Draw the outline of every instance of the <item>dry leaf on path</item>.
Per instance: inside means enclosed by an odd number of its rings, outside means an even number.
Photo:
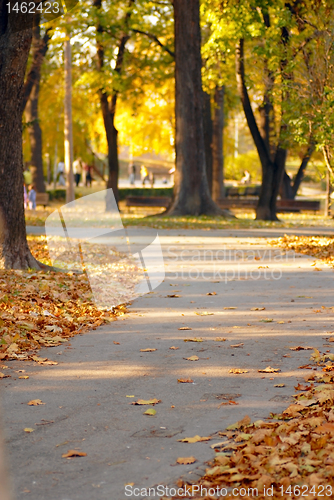
[[[281,370],[277,368],[273,368],[269,366],[264,369],[259,369],[258,372],[263,373],[276,373],[281,371]]]
[[[248,373],[248,370],[244,369],[234,368],[236,369],[231,369],[230,368],[229,373],[238,374]]]
[[[213,340],[215,341],[220,342],[226,341],[228,339],[221,337],[217,337]]]
[[[313,350],[314,348],[315,347],[305,346],[296,346],[294,347],[290,347],[289,349],[293,351],[309,350]]]
[[[191,383],[195,382],[191,379],[178,379],[178,381],[177,379],[178,383]]]
[[[120,343],[115,341],[112,342],[116,345],[120,345]]]
[[[158,350],[155,348],[147,348],[145,349],[140,349],[140,352],[153,352]]]
[[[258,321],[261,322],[268,323],[273,322],[273,319],[271,318],[264,318],[266,319],[262,319]]]
[[[175,294],[170,294],[172,295],[167,295],[167,298],[179,298],[182,296]]]
[[[142,414],[150,416],[155,416],[156,414],[156,410],[152,408],[151,408],[147,410]]]
[[[203,342],[203,339],[201,338],[188,338],[183,340],[185,341],[183,342]]]
[[[217,295],[217,293],[215,292],[208,292],[206,295],[210,296]]]
[[[29,433],[34,432],[35,429],[31,428],[24,428],[24,432],[25,432]]]
[[[224,307],[224,310],[233,310],[237,309],[237,307]]]
[[[161,402],[162,401],[155,398],[154,399],[146,400],[139,399],[138,401],[130,403],[132,405],[153,405],[157,404]]]
[[[211,437],[202,437],[198,435],[193,436],[195,437],[180,439],[178,440],[179,442],[190,443],[204,442],[212,440],[211,439]]]
[[[285,384],[275,384],[274,387],[280,388],[285,387]]]
[[[68,452],[62,455],[62,458],[66,458],[69,459],[77,457],[83,457],[87,456],[87,453],[78,451],[76,450],[68,450]]]
[[[240,348],[244,346],[244,343],[240,343],[238,344],[230,345],[231,348]]]
[[[178,347],[172,346],[168,349],[173,350],[177,350],[180,348]]]
[[[177,464],[185,465],[190,464],[192,464],[196,462],[198,460],[194,457],[193,456],[189,457],[179,457],[176,461]]]
[[[8,378],[11,376],[6,374],[5,374],[1,372],[0,373],[0,379],[4,378]],[[20,376],[19,378],[21,378]]]
[[[32,406],[45,405],[45,403],[44,403],[39,399],[34,399],[36,400],[32,400],[27,403],[27,405]]]
[[[178,328],[178,330],[192,330],[192,328],[190,327],[185,326],[183,327]]]
[[[22,379],[29,379],[29,376],[20,376],[17,378]]]
[[[195,361],[199,360],[199,357],[197,355],[193,355],[193,356],[187,358],[183,358],[183,359],[191,361]]]
[[[249,310],[253,311],[261,311],[265,310],[265,307],[254,307]]]
[[[196,315],[203,316],[214,315],[214,313],[210,312],[205,312],[199,313],[201,312],[195,312]]]

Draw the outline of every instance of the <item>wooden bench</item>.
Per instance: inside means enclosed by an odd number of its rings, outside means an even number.
[[[49,205],[49,193],[36,193],[36,206],[38,205],[42,205],[44,208],[44,210],[46,206]]]
[[[126,199],[126,206],[129,207],[163,207],[168,208],[171,202],[171,198],[169,197],[158,197],[132,196],[127,196]]]
[[[316,212],[320,211],[320,201],[306,200],[285,200],[277,199],[277,212],[290,212],[311,211]],[[237,208],[238,209],[249,209],[247,208],[255,209],[258,203],[258,199],[227,198],[219,200],[218,205],[223,209]]]

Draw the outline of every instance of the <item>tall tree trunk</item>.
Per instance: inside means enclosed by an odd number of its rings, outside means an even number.
[[[109,174],[107,184],[107,188],[112,189],[117,203],[119,202],[118,180],[119,172],[118,145],[118,132],[114,124],[114,120],[115,114],[110,112],[110,108],[107,95],[106,93],[102,92],[100,94],[100,100],[108,146],[108,168]],[[113,204],[113,200],[108,198],[106,201],[106,207],[107,211],[111,211],[114,209]]]
[[[1,263],[5,268],[23,269],[31,267],[39,268],[39,264],[32,256],[29,250],[26,238],[23,193],[22,125],[23,99],[23,91],[24,79],[32,37],[32,30],[16,31],[21,15],[6,17],[6,11],[5,0],[0,0],[0,135],[0,174],[1,178],[0,187],[1,244],[2,248]]]
[[[174,192],[174,198],[171,208],[167,211],[167,215],[180,215],[223,214],[222,210],[214,203],[211,197],[206,172],[206,168],[203,123],[203,96],[201,74],[201,40],[199,10],[199,0],[174,0],[175,60],[175,109],[176,131],[176,168]]]
[[[40,82],[34,84],[28,101],[25,110],[26,122],[29,124],[28,129],[31,153],[30,168],[32,175],[32,182],[35,186],[37,193],[44,193],[45,189],[42,154],[42,132],[39,122],[38,105]]]
[[[213,172],[212,195],[214,201],[217,202],[225,196],[224,187],[224,177],[223,170],[224,166],[223,143],[224,121],[224,100],[225,88],[224,87],[216,87],[214,99],[215,106],[213,124],[213,144],[212,148],[213,156]]]
[[[206,167],[206,171],[209,189],[212,195],[213,168],[213,154],[212,150],[213,130],[213,126],[211,108],[211,97],[209,93],[203,92],[203,121],[204,141],[205,153]]]

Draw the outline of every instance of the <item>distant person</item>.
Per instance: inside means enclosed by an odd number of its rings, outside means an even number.
[[[166,177],[164,177],[162,181],[162,182],[164,185],[169,183],[168,182],[168,181]]]
[[[82,172],[83,170],[82,161],[80,157],[78,159],[73,162],[73,170],[76,187],[78,187],[81,180]]]
[[[143,165],[142,164],[140,171],[141,178],[142,182],[142,185],[145,186],[145,182],[147,181],[150,182],[150,180],[147,168]]]
[[[170,174],[170,178],[171,184],[174,184],[174,180],[175,170],[176,172],[175,166],[171,168],[168,172]]]
[[[23,186],[24,190],[24,205],[25,211],[28,207],[28,196],[25,182]]]
[[[90,165],[86,164],[85,167],[85,174],[86,172],[85,183],[86,187],[91,187],[92,185],[92,180],[93,180],[91,172],[92,172],[92,167]]]
[[[61,161],[58,163],[57,172],[57,182],[58,182],[60,186],[65,186],[65,177],[64,173],[65,169],[65,165],[63,161]]]
[[[241,184],[249,184],[251,181],[251,176],[249,172],[247,171],[249,170],[245,170],[244,172],[244,176],[241,180]]]
[[[155,177],[154,173],[151,172],[149,175],[149,177],[151,188],[155,187],[154,186],[155,181]]]
[[[32,175],[28,166],[27,166],[24,171],[23,174],[24,178],[24,182],[26,186],[29,186],[32,182]]]
[[[30,210],[36,210],[36,195],[35,186],[30,184],[28,190],[28,198],[29,206]]]
[[[129,177],[129,181],[130,185],[135,185],[136,171],[136,167],[135,165],[130,163],[128,169]]]

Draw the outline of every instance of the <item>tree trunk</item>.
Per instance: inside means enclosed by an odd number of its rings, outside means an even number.
[[[174,0],[175,62],[175,109],[176,131],[176,167],[174,193],[174,198],[171,208],[167,211],[168,215],[176,215],[225,214],[214,202],[211,197],[206,173],[206,169],[203,122],[203,96],[201,74],[201,40],[199,10],[199,0]]]
[[[22,107],[24,79],[32,37],[32,30],[16,31],[15,24],[19,22],[20,15],[12,16],[8,19],[4,16],[5,0],[0,0],[0,61],[0,171],[1,179],[0,186],[1,244],[2,248],[1,263],[3,267],[16,269],[39,268],[39,264],[32,256],[29,250],[26,238],[23,192],[22,126]]]
[[[313,141],[314,140],[310,140],[307,150],[303,158],[293,183],[292,183],[291,179],[288,174],[284,171],[283,177],[280,189],[280,194],[282,199],[294,199],[297,194],[299,188],[304,177],[305,171],[313,153],[315,149],[315,145]]]
[[[42,154],[42,133],[39,121],[38,109],[39,89],[40,85],[38,80],[38,83],[35,83],[32,89],[29,100],[28,100],[25,111],[26,122],[28,123],[28,130],[30,143],[31,155],[30,168],[32,175],[32,183],[35,187],[38,193],[44,193],[45,189]]]
[[[209,93],[203,92],[203,121],[204,141],[205,153],[206,167],[206,171],[209,189],[212,195],[213,169],[213,153],[212,149],[213,133],[213,126],[211,110],[211,97]]]
[[[213,126],[213,144],[212,148],[213,156],[213,173],[212,196],[214,201],[217,202],[225,196],[224,187],[224,180],[223,169],[224,165],[223,144],[224,120],[224,100],[225,88],[224,87],[216,87],[214,99],[215,104]]]

